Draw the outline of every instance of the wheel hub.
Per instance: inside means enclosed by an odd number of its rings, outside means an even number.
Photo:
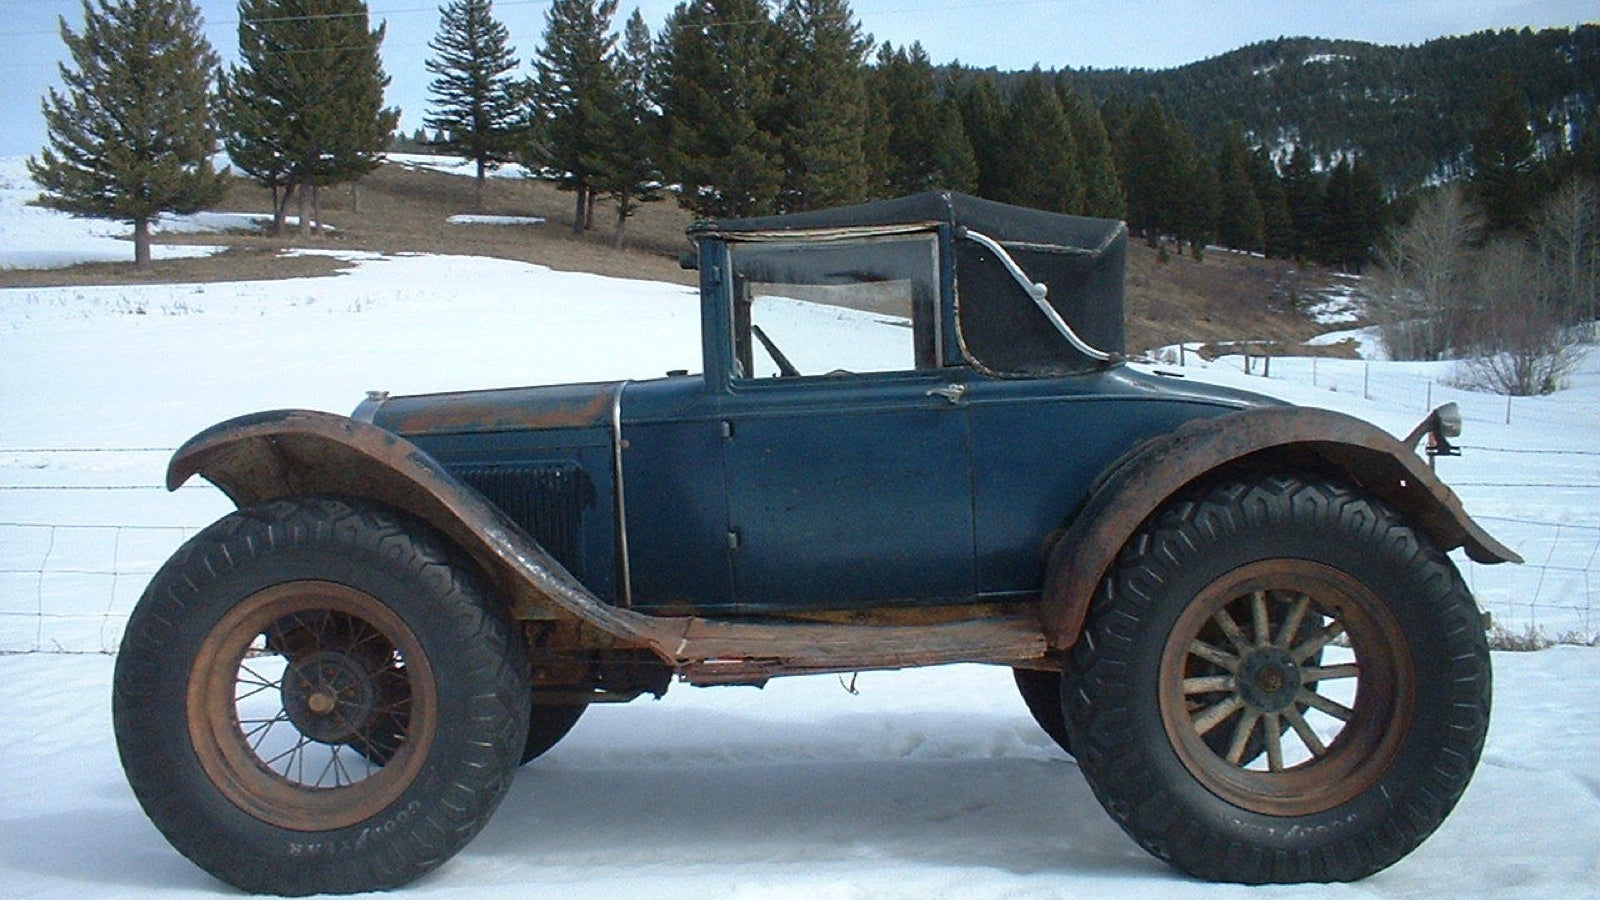
[[[330,651],[307,654],[291,662],[282,681],[283,708],[291,721],[305,736],[322,743],[333,744],[349,743],[361,736],[374,708],[375,696],[366,667],[347,654]]]
[[[1301,668],[1287,651],[1274,647],[1264,647],[1249,653],[1242,658],[1236,678],[1237,689],[1241,698],[1250,708],[1266,713],[1280,712],[1291,707],[1301,691],[1303,685]]]

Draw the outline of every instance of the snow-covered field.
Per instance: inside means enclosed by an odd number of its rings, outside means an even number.
[[[1531,654],[1496,653],[1496,711],[1483,766],[1457,813],[1413,856],[1358,886],[1252,889],[1194,884],[1150,860],[1103,815],[1071,763],[1029,721],[1006,672],[974,666],[862,675],[852,696],[832,677],[779,680],[763,690],[675,688],[665,700],[592,710],[564,744],[523,771],[491,826],[459,858],[406,892],[428,896],[872,898],[1117,896],[1600,897],[1600,648],[1562,647]],[[291,406],[348,412],[368,388],[408,392],[662,374],[700,366],[694,295],[676,286],[610,279],[491,259],[355,256],[346,275],[276,282],[0,290],[0,650],[111,650],[146,577],[185,535],[228,510],[212,489],[159,490],[169,449],[208,424],[237,413]],[[1600,623],[1600,353],[1591,352],[1564,392],[1507,406],[1504,398],[1453,390],[1441,365],[1274,359],[1270,379],[1244,374],[1241,358],[1165,369],[1351,412],[1402,435],[1434,404],[1456,399],[1466,415],[1465,457],[1440,460],[1440,471],[1490,530],[1530,558],[1529,567],[1464,567],[1481,600],[1505,626],[1594,635]],[[223,888],[173,853],[140,813],[117,768],[109,727],[110,655],[0,654],[0,765],[0,884],[13,896],[158,896],[219,893]],[[0,266],[20,234],[53,262],[99,257],[91,239],[117,230],[22,206],[15,160],[0,161]],[[821,319],[847,318],[865,348],[900,336],[870,316],[797,304],[775,310],[792,353],[819,339]]]

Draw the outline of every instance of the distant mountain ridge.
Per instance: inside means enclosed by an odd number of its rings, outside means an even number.
[[[1202,147],[1218,147],[1231,123],[1242,126],[1251,142],[1277,150],[1301,145],[1325,165],[1352,151],[1366,157],[1392,189],[1462,174],[1465,155],[1493,92],[1508,76],[1527,97],[1536,139],[1544,153],[1600,139],[1600,23],[1565,29],[1488,31],[1397,47],[1353,41],[1297,37],[1260,42],[1206,60],[1170,69],[1065,69],[1059,75],[1100,102],[1135,106],[1151,94],[1159,95],[1168,112],[1194,135]],[[1003,90],[1023,73],[1000,74]]]

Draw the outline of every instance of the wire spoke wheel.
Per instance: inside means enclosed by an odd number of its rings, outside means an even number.
[[[238,603],[211,632],[197,657],[190,684],[190,734],[205,773],[230,801],[267,822],[295,830],[325,830],[359,823],[389,805],[412,783],[434,738],[436,689],[432,672],[414,636],[390,609],[360,590],[324,581],[295,581],[265,589]]]
[[[1361,794],[1386,771],[1411,717],[1413,677],[1394,620],[1371,590],[1334,568],[1303,560],[1276,559],[1248,565],[1222,576],[1200,593],[1176,623],[1164,651],[1161,670],[1162,721],[1186,768],[1213,793],[1248,810],[1277,815],[1301,815],[1330,808]],[[1351,659],[1323,666],[1324,651]]]

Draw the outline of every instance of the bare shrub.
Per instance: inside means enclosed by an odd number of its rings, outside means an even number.
[[[1592,178],[1573,178],[1561,187],[1537,213],[1534,221],[1533,238],[1542,259],[1545,291],[1564,313],[1564,317],[1569,324],[1588,324],[1600,319],[1600,188]],[[1593,335],[1593,327],[1585,331]]]
[[[1463,344],[1473,350],[1465,365],[1465,382],[1504,394],[1516,396],[1543,395],[1557,390],[1577,360],[1574,343],[1567,333],[1565,311],[1544,294],[1541,259],[1521,241],[1502,239],[1491,242],[1473,260],[1469,289],[1470,313],[1458,321],[1457,333]]]
[[[1430,360],[1443,358],[1457,344],[1455,333],[1466,298],[1472,244],[1480,231],[1479,217],[1466,202],[1459,187],[1451,186],[1435,191],[1422,200],[1412,218],[1379,253],[1378,265],[1370,280],[1368,306],[1391,358],[1398,360]]]

